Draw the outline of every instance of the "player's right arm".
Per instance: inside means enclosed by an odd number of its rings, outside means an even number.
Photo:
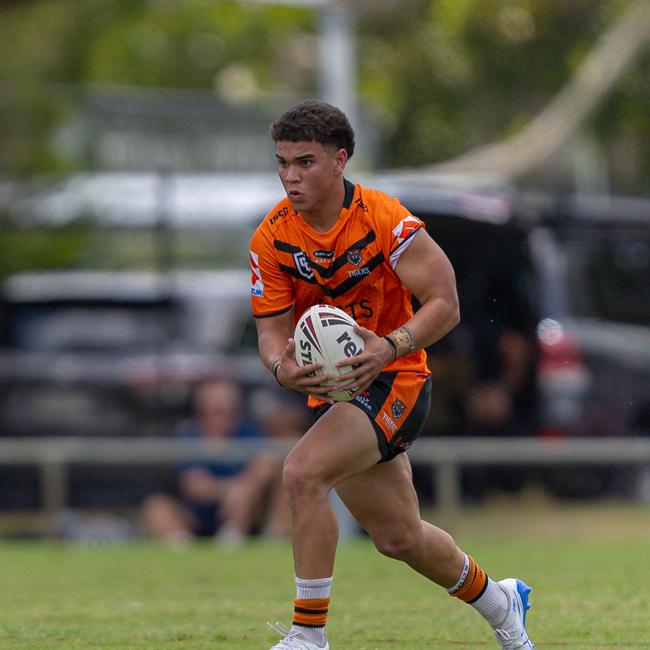
[[[313,376],[313,372],[321,366],[314,364],[301,367],[294,361],[295,345],[292,338],[294,325],[293,321],[294,291],[292,282],[279,266],[273,242],[274,238],[265,219],[253,235],[250,249],[252,311],[255,317],[258,336],[258,349],[262,361],[269,371],[273,373],[280,384],[288,388],[312,395],[322,399],[328,389],[321,387],[321,383],[329,378],[323,375]]]
[[[312,364],[305,366],[299,366],[295,359],[295,343],[292,337],[293,333],[293,309],[287,312],[266,318],[256,318],[259,354],[264,365],[271,371],[282,386],[323,399],[332,388],[319,385],[330,377],[321,375],[316,376],[312,374],[320,368],[320,364]]]

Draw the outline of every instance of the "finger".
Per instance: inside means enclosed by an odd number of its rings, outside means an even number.
[[[353,399],[367,390],[372,383],[372,379],[365,383],[360,383],[357,387],[353,394],[352,399]]]
[[[313,391],[325,394],[328,390],[328,386],[320,382],[318,383],[298,383],[294,384],[295,387],[304,392],[308,392]]]
[[[320,372],[303,372],[299,371],[291,374],[291,380],[304,386],[314,385],[318,385],[330,380],[332,376],[328,374],[324,374]]]
[[[327,382],[323,382],[322,387],[324,387],[327,392],[351,390],[353,388],[356,390],[359,381],[355,380],[344,382],[340,381],[340,378],[337,376]]]
[[[304,391],[306,394],[311,395],[319,399],[323,399],[328,398],[329,393],[331,393],[335,388],[331,386],[318,386],[316,387],[310,387]]]
[[[348,382],[356,380],[364,374],[370,372],[374,372],[375,367],[371,365],[363,364],[359,364],[361,365],[356,365],[350,370],[335,377],[336,380],[342,382]]]
[[[311,375],[313,376],[298,377],[294,379],[294,384],[301,387],[303,389],[309,389],[315,387],[319,387],[324,386],[331,382],[332,378],[328,375]]]
[[[351,357],[337,361],[335,364],[336,367],[346,367],[358,365],[363,363],[371,358],[371,357],[362,353]]]
[[[359,370],[354,370],[347,373],[335,377],[337,384],[342,385],[355,384],[353,383],[357,382],[363,371]]]
[[[367,372],[357,378],[356,382],[354,382],[358,389],[357,392],[361,392],[367,388],[377,377],[378,373],[372,372]]]
[[[372,331],[358,325],[354,326],[354,332],[358,335],[365,341],[372,340],[378,336]]]
[[[322,369],[323,365],[320,363],[314,363],[304,366],[298,366],[300,369],[300,375],[309,376],[314,375],[318,371]]]

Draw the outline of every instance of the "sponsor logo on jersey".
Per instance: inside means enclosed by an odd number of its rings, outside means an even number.
[[[288,215],[289,211],[287,207],[283,207],[278,210],[274,215],[270,217],[269,222],[270,225],[274,224],[280,217]]]
[[[347,262],[355,266],[359,266],[363,260],[362,252],[358,249],[350,249],[347,253]]]
[[[381,418],[391,431],[391,432],[395,432],[397,429],[397,425],[390,417],[387,413],[382,411],[381,416]]]
[[[359,197],[355,202],[355,203],[359,208],[365,212],[368,212],[368,208],[366,204],[365,205]]]
[[[264,286],[259,265],[259,256],[251,250],[250,253],[250,263],[252,275],[251,276],[251,296],[264,297]]]
[[[413,216],[409,215],[400,221],[397,226],[393,229],[392,233],[396,237],[398,245],[402,243],[412,235],[420,226],[420,221]]]
[[[359,269],[354,269],[350,271],[348,271],[348,275],[350,278],[357,277],[367,276],[371,274],[371,270],[367,267],[363,267]]]
[[[407,443],[406,443],[401,435],[397,434],[391,441],[391,445],[396,449],[402,449],[407,448]]]
[[[313,252],[313,256],[317,262],[323,263],[331,261],[334,257],[335,250],[324,250],[320,249]]]
[[[371,302],[367,299],[363,299],[358,302],[350,303],[346,305],[339,305],[339,307],[344,309],[350,313],[353,319],[366,318],[373,318],[374,312]]]
[[[365,391],[358,395],[353,400],[358,403],[366,409],[367,411],[372,412],[372,405],[368,397],[368,393],[369,392]]]
[[[391,412],[394,419],[399,419],[405,413],[406,409],[406,405],[400,399],[395,399],[391,407]]]
[[[314,276],[310,263],[303,251],[300,251],[293,254],[294,261],[296,269],[300,275],[310,281]]]

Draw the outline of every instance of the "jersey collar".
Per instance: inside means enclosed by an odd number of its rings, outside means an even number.
[[[343,209],[349,209],[351,206],[355,191],[355,185],[346,179],[344,177],[344,182],[345,194],[343,204]]]

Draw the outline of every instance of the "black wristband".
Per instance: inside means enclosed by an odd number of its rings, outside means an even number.
[[[387,335],[383,337],[392,346],[394,354],[393,358],[393,362],[397,357],[397,346],[395,342],[390,336]]]
[[[284,387],[284,386],[280,381],[278,378],[278,372],[279,368],[281,365],[281,360],[278,359],[273,363],[272,368],[272,372],[278,384],[282,387]]]

